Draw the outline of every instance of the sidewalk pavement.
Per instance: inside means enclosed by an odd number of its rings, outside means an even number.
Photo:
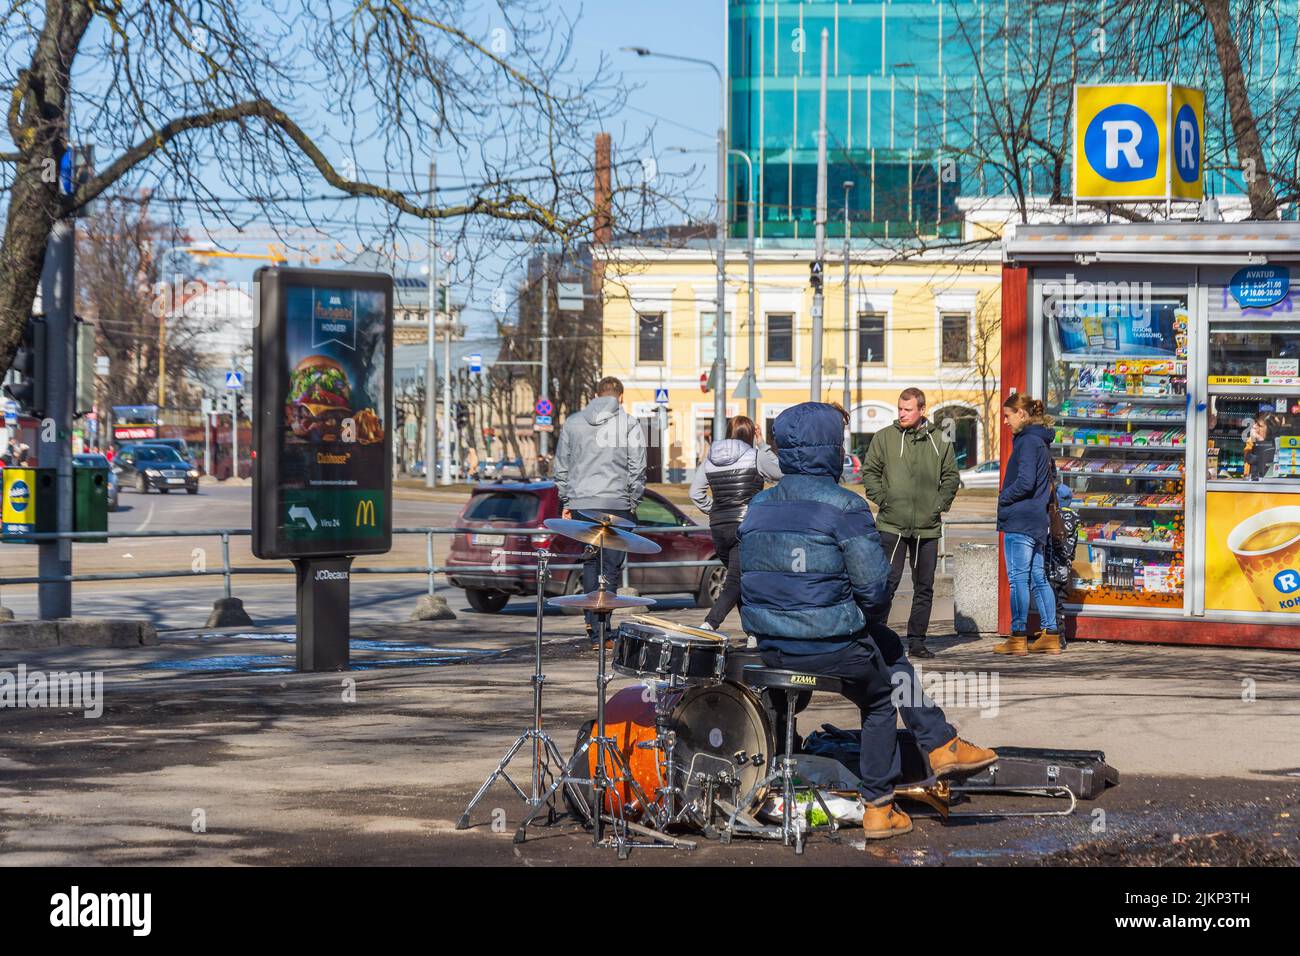
[[[454,818],[531,716],[532,617],[521,603],[496,616],[465,613],[455,622],[355,627],[351,673],[294,674],[292,633],[163,632],[159,646],[116,650],[80,648],[0,652],[0,669],[103,671],[103,716],[88,720],[76,709],[5,710],[0,737],[0,863],[16,865],[74,863],[435,863],[613,863],[571,825],[539,832],[520,848],[508,840],[523,805],[498,783],[468,832],[453,831]],[[941,825],[929,820],[887,847],[820,844],[804,857],[810,862],[1035,862],[1054,852],[1107,858],[1111,841],[1164,860],[1173,834],[1234,841],[1226,861],[1287,862],[1300,845],[1300,745],[1294,733],[1300,705],[1300,656],[1283,652],[1079,643],[1057,658],[1002,659],[990,653],[991,640],[935,639],[939,657],[922,665],[922,676],[985,671],[998,691],[982,708],[949,706],[948,714],[965,736],[985,744],[1102,749],[1121,774],[1121,786],[1067,818]],[[583,649],[580,618],[556,615],[546,618],[545,722],[566,754],[581,722],[594,716],[594,653]],[[782,847],[703,845],[691,862],[795,863]],[[803,733],[827,722],[855,727],[855,710],[842,699],[819,695],[800,720]],[[698,623],[702,610],[660,611],[672,619]],[[1111,824],[1098,833],[1096,809],[1104,809]],[[644,862],[663,863],[664,856],[642,852]],[[520,760],[516,778],[525,783],[528,766]]]

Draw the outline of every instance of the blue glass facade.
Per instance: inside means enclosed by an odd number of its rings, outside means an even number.
[[[730,89],[729,146],[747,152],[754,164],[760,207],[757,235],[772,239],[809,239],[814,230],[821,31],[828,31],[828,236],[843,236],[843,182],[853,181],[849,204],[853,235],[870,237],[959,236],[958,196],[1069,195],[1070,91],[1074,82],[1173,81],[1206,89],[1207,117],[1207,187],[1213,195],[1243,191],[1234,151],[1225,150],[1221,130],[1229,129],[1210,30],[1204,23],[1181,30],[1183,41],[1175,45],[1097,33],[1106,16],[1105,0],[1086,0],[1011,4],[1009,0],[892,0],[812,2],[789,0],[729,0],[727,51]],[[1300,76],[1296,4],[1254,4],[1268,20],[1249,30],[1239,24],[1250,94],[1261,123],[1270,166],[1293,176],[1296,161],[1295,102]],[[1011,163],[979,138],[994,136],[1010,115],[1024,115],[1039,141],[1064,145],[1067,161],[1059,171],[1051,153],[1024,142]],[[745,235],[747,187],[744,163],[731,163],[732,235]],[[1152,2],[1153,16],[1170,16],[1160,3]]]

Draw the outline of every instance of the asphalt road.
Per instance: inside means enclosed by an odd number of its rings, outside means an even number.
[[[73,615],[143,618],[164,629],[201,627],[214,601],[225,593],[220,576],[188,577],[77,583],[73,593]],[[250,527],[251,521],[251,486],[204,482],[198,495],[121,492],[118,511],[109,514],[110,532],[184,531]],[[74,544],[74,572],[79,574],[176,569],[187,571],[200,562],[210,570],[221,567],[221,540],[216,536],[126,539]],[[234,567],[280,567],[282,575],[236,575],[232,591],[258,626],[292,626],[296,607],[290,562],[260,562],[251,555],[249,537],[231,538],[230,555]],[[371,575],[357,573],[351,582],[353,619],[360,624],[405,620],[427,587],[420,575]],[[394,527],[452,526],[464,503],[464,493],[398,487],[394,500]],[[391,553],[357,560],[355,568],[423,565],[426,558],[426,541],[421,535],[395,536]],[[0,544],[0,567],[5,578],[37,574],[36,548],[30,545]],[[36,585],[13,585],[0,590],[0,599],[19,619],[38,616]],[[993,503],[989,496],[960,496],[952,514],[956,517],[986,516]],[[991,542],[996,535],[989,527],[959,527],[949,545],[965,540]],[[468,610],[462,591],[447,588],[441,576],[437,584],[455,611]],[[449,537],[435,537],[435,561],[441,563],[449,553]],[[530,598],[512,600],[505,613],[531,614]],[[935,623],[952,618],[941,597],[936,606]],[[663,598],[668,607],[690,606],[688,596]],[[906,575],[899,594],[910,594],[910,583]],[[706,520],[687,503],[686,513]],[[678,489],[669,489],[673,499],[684,499]],[[898,602],[905,612],[907,601]]]

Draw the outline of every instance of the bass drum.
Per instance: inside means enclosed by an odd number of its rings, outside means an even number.
[[[655,685],[634,685],[621,689],[606,704],[606,732],[615,742],[642,793],[654,804],[662,804],[667,770],[665,751],[640,745],[655,742],[655,693],[669,694],[664,702],[670,712],[669,727],[675,734],[674,758],[675,780],[685,802],[703,810],[707,778],[724,773],[736,779],[734,784],[715,783],[714,794],[738,803],[767,772],[775,750],[771,720],[757,696],[739,684],[725,682],[709,686],[667,690]],[[634,820],[641,815],[632,788],[623,780],[610,786],[605,801],[606,812],[612,812],[621,800]],[[594,731],[594,721],[587,723],[577,737],[579,749]],[[574,815],[590,822],[589,817],[566,794],[566,802]],[[596,758],[594,748],[589,748],[586,755],[587,772],[594,773]],[[759,790],[746,810],[757,808],[766,791]],[[582,788],[588,806],[594,805],[594,795],[589,787]]]

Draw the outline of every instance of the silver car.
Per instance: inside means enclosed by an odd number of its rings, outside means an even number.
[[[980,463],[973,468],[959,472],[961,487],[968,488],[998,488],[1000,484],[1000,463],[997,459]]]

